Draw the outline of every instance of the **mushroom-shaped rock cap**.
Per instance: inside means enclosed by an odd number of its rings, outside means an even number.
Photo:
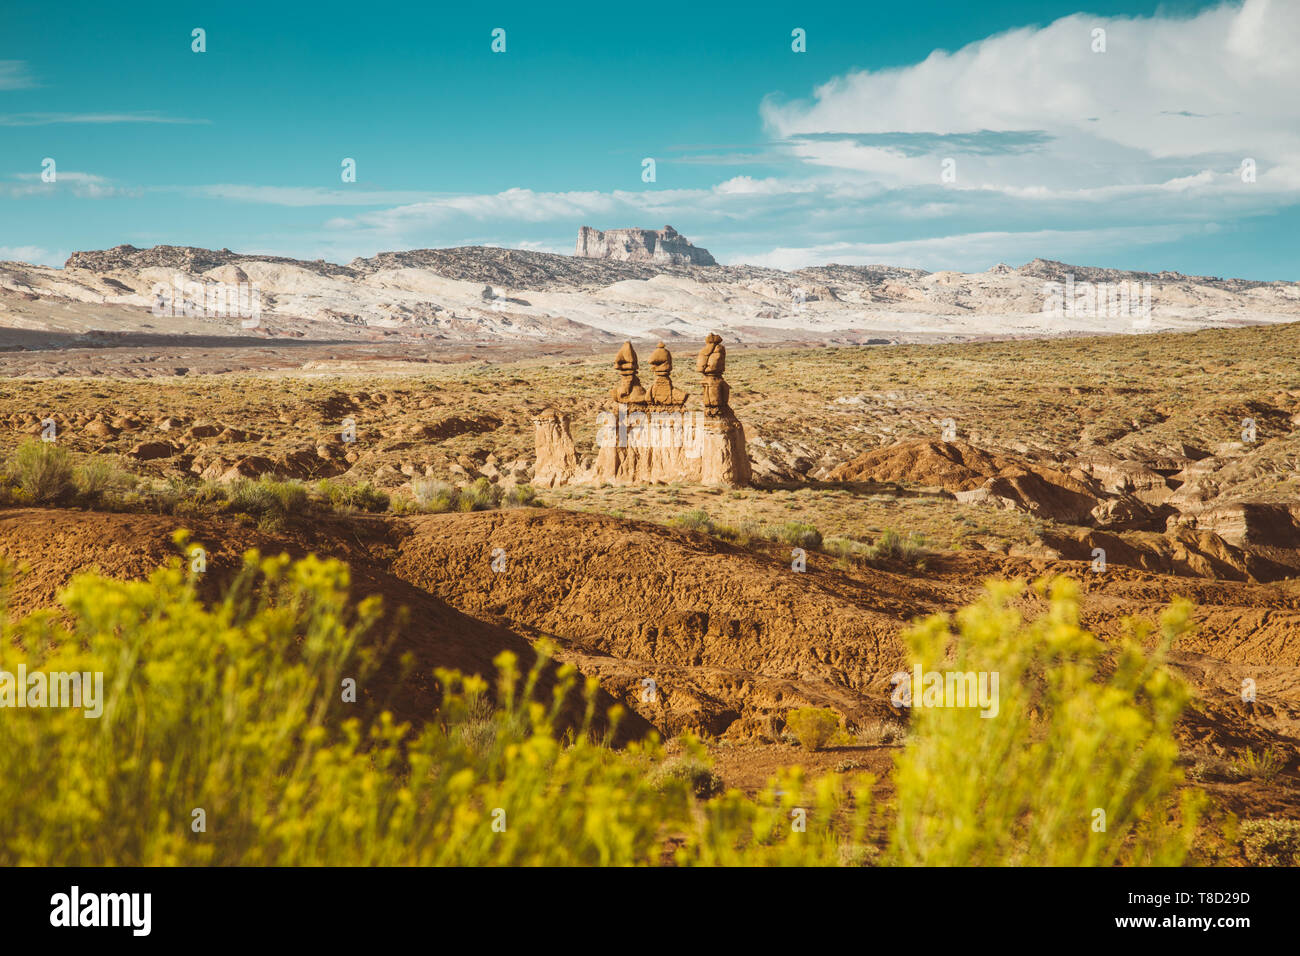
[[[617,369],[622,370],[626,369],[635,370],[638,365],[638,360],[634,349],[630,341],[626,341],[617,353],[615,363]]]
[[[553,406],[546,406],[534,416],[534,421],[539,423],[550,421],[561,422],[567,419],[567,415],[563,414]]]
[[[672,358],[664,343],[660,341],[649,359],[651,366],[658,370],[670,371],[672,367]]]
[[[722,344],[722,338],[715,333],[710,333],[706,338],[706,343],[697,356],[697,371],[706,374],[714,374],[721,375],[725,369],[725,348]]]

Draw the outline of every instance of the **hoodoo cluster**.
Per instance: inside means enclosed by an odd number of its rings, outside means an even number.
[[[570,431],[570,417],[549,406],[534,419],[537,453],[534,483],[543,487],[567,484],[622,484],[674,482],[737,486],[749,485],[751,474],[743,427],[729,405],[729,387],[724,378],[726,351],[720,336],[711,333],[696,358],[696,369],[702,376],[701,409],[687,409],[691,394],[672,383],[673,359],[664,342],[659,342],[648,362],[654,376],[648,388],[641,382],[639,360],[633,345],[626,341],[615,356],[614,367],[620,379],[609,391],[610,404],[598,414],[596,451],[589,463],[580,463]]]

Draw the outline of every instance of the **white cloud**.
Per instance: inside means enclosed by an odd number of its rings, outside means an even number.
[[[49,250],[35,246],[0,246],[0,260],[38,264],[61,265],[66,257],[58,258]]]
[[[20,127],[70,124],[209,124],[210,120],[162,116],[154,112],[104,113],[33,112],[28,113],[0,114],[0,126]]]
[[[919,64],[895,69],[852,72],[817,87],[810,101],[762,103],[761,114],[771,133],[790,142],[796,155],[811,166],[864,176],[893,187],[939,183],[941,158],[956,159],[957,186],[1004,191],[1026,198],[1059,196],[1067,189],[1083,200],[1092,189],[1106,198],[1117,184],[1197,195],[1229,187],[1243,157],[1257,160],[1259,191],[1296,195],[1300,190],[1300,60],[1293,47],[1300,30],[1300,4],[1292,0],[1245,0],[1244,4],[1226,3],[1193,17],[1113,18],[1074,14],[1042,28],[1023,28],[996,35],[951,52],[936,51]],[[942,137],[996,137],[1010,133],[1041,135],[1040,142],[987,152]],[[928,137],[930,147],[918,153],[890,141],[899,135]],[[1092,52],[1094,29],[1106,30],[1106,52]]]
[[[56,168],[56,181],[49,183],[42,181],[40,172],[26,172],[13,174],[12,178],[18,181],[9,183],[0,182],[0,196],[11,198],[41,197],[48,198],[71,195],[77,198],[104,199],[128,196],[133,197],[141,195],[141,190],[114,185],[112,180],[100,175],[76,171],[66,171]]]
[[[711,190],[649,190],[638,192],[617,190],[609,192],[590,191],[538,192],[524,188],[512,188],[498,193],[448,196],[348,218],[336,218],[326,224],[329,229],[361,231],[397,236],[421,229],[445,226],[452,223],[492,221],[534,223],[558,222],[573,223],[601,219],[612,225],[624,223],[628,218],[652,215],[656,218],[688,209],[711,194]]]
[[[576,230],[578,223],[605,228],[634,225],[657,228],[675,220],[702,222],[754,217],[767,209],[790,209],[792,202],[810,200],[825,189],[822,185],[807,181],[739,176],[707,188],[589,191],[539,192],[525,188],[511,188],[498,193],[446,196],[384,210],[330,220],[326,227],[337,230],[369,232],[396,238],[417,230],[474,222],[524,223],[529,224],[562,223]]]
[[[1243,217],[1268,214],[1300,201],[1300,59],[1291,48],[1300,32],[1300,0],[1229,1],[1193,16],[1101,17],[1077,13],[1042,27],[1021,27],[897,69],[849,72],[817,87],[808,100],[757,104],[765,132],[755,143],[688,146],[676,162],[720,165],[761,160],[782,175],[736,175],[707,187],[659,188],[674,179],[666,159],[658,183],[639,190],[534,190],[521,186],[496,192],[461,195],[362,188],[220,184],[186,187],[144,187],[144,192],[174,192],[221,201],[296,207],[381,207],[351,210],[303,233],[303,242],[338,253],[482,242],[568,252],[577,227],[674,226],[722,260],[793,267],[835,261],[968,269],[1036,257],[1113,260],[1123,250],[1205,234]],[[22,122],[188,122],[147,113],[17,114]],[[96,198],[125,192],[101,177],[60,173],[59,188]],[[18,183],[0,183],[0,195],[57,194],[27,173]],[[1246,157],[1256,162],[1257,182],[1243,183],[1239,168]],[[940,181],[941,161],[956,160],[956,182]],[[1093,30],[1106,30],[1106,53],[1092,52]],[[8,75],[26,77],[21,63]]]
[[[552,243],[533,241],[521,241],[514,243],[496,243],[503,246],[527,251],[557,254],[572,254],[574,246],[570,245],[562,246]]]
[[[755,179],[749,176],[738,176],[716,185],[712,190],[716,195],[727,196],[787,195],[816,192],[819,188],[816,184],[808,182],[800,182],[774,177]]]
[[[491,194],[439,196],[329,221],[340,240],[373,242],[392,248],[494,230],[553,245],[577,226],[655,226],[671,222],[697,242],[730,259],[791,267],[817,262],[884,261],[944,269],[1073,252],[1113,258],[1114,249],[1176,240],[1246,216],[1269,214],[1300,199],[1300,59],[1290,48],[1300,30],[1300,0],[1249,0],[1223,4],[1191,17],[1097,17],[1076,13],[1045,26],[1014,29],[897,69],[852,72],[824,83],[805,101],[760,103],[759,114],[790,175],[763,177],[740,175],[704,188],[542,192],[518,187]],[[1247,157],[1256,164],[1256,182],[1243,182],[1240,166]],[[956,160],[956,181],[940,180],[943,159]],[[1106,30],[1106,53],[1092,52],[1094,29]]]
[[[195,187],[186,187],[181,190],[203,198],[224,199],[242,202],[300,207],[330,205],[382,205],[388,203],[413,203],[426,199],[434,194],[417,191],[393,191],[353,189],[346,186],[333,188],[285,186],[266,186],[231,184],[214,184]]]
[[[1102,254],[1120,244],[1130,246],[1174,241],[1188,235],[1215,231],[1214,227],[1136,226],[1081,230],[1037,230],[1018,232],[996,231],[948,235],[880,243],[859,243],[844,241],[804,247],[780,247],[766,253],[734,257],[735,262],[786,269],[834,263],[849,265],[905,264],[935,271],[947,269],[981,271],[999,262],[1024,261],[1026,249],[1068,249],[1079,255]]]
[[[95,174],[73,171],[59,171],[57,175],[58,179],[64,181],[91,184],[103,184],[109,181],[105,177]],[[41,181],[41,173],[35,172],[13,173],[13,178],[28,182]]]
[[[32,88],[37,85],[27,72],[26,62],[17,60],[0,60],[0,90],[6,90]]]

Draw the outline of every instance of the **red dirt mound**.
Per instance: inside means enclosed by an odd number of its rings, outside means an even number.
[[[902,574],[859,565],[845,573],[824,556],[811,554],[807,573],[794,573],[779,552],[755,553],[700,535],[627,520],[560,511],[525,510],[417,517],[396,522],[392,571],[477,617],[493,617],[520,633],[552,636],[564,657],[665,733],[688,729],[740,739],[777,737],[789,708],[809,705],[835,709],[854,727],[894,715],[889,706],[889,676],[903,666],[900,632],[909,619],[956,608],[976,599],[986,579],[1066,573],[1084,581],[1082,620],[1106,641],[1122,636],[1128,615],[1153,620],[1173,598],[1184,594],[1197,603],[1198,633],[1182,641],[1179,662],[1204,699],[1184,723],[1185,739],[1213,749],[1292,740],[1300,729],[1300,602],[1287,588],[1181,578],[1115,565],[1099,576],[1086,563],[1008,558],[980,552],[930,555],[926,568]],[[1246,676],[1258,682],[1259,700],[1242,714],[1239,682]],[[1027,617],[1041,613],[1042,603],[1030,594],[1020,603]]]
[[[1265,787],[1239,782],[1218,795],[1236,811],[1268,811],[1267,801],[1291,800],[1295,746],[1300,730],[1300,583],[1261,584],[1179,577],[1117,565],[1094,575],[1085,563],[1006,557],[980,552],[932,553],[924,568],[900,573],[857,564],[839,570],[831,558],[812,552],[806,573],[793,572],[780,548],[751,552],[701,535],[644,523],[551,508],[407,517],[318,517],[271,537],[229,520],[185,520],[210,555],[208,586],[213,592],[249,547],[298,555],[311,551],[350,562],[356,596],[379,593],[389,607],[410,609],[383,670],[367,690],[375,703],[387,698],[402,719],[422,719],[436,703],[436,689],[420,677],[437,665],[491,675],[493,655],[508,648],[529,662],[530,640],[545,635],[558,644],[560,657],[601,681],[602,711],[617,699],[634,712],[621,728],[625,736],[654,727],[667,735],[689,729],[741,742],[778,739],[790,707],[832,707],[854,728],[897,717],[889,706],[889,676],[904,665],[899,634],[910,618],[951,611],[975,599],[986,579],[1069,573],[1083,582],[1082,622],[1106,641],[1118,638],[1128,615],[1152,620],[1178,594],[1196,602],[1198,631],[1179,642],[1177,663],[1201,698],[1179,727],[1182,741],[1198,753],[1237,755],[1246,747],[1280,747],[1288,762],[1284,774]],[[0,512],[0,555],[31,567],[11,589],[11,607],[19,612],[48,605],[73,572],[94,567],[116,576],[141,577],[168,557],[178,518],[28,509]],[[417,656],[416,678],[403,677],[395,657],[408,650]],[[1031,594],[1021,599],[1022,614],[1040,614],[1042,602]],[[1256,681],[1257,701],[1241,702],[1244,679]]]
[[[289,528],[273,537],[228,520],[50,510],[23,509],[0,512],[0,558],[20,570],[7,594],[9,614],[16,615],[55,605],[57,594],[76,573],[94,571],[119,579],[141,579],[177,553],[170,537],[179,526],[191,530],[194,542],[207,550],[204,595],[214,598],[242,564],[242,555],[252,547],[266,554],[288,553],[296,558],[311,552],[344,560],[351,567],[352,592],[357,599],[376,594],[384,599],[385,618],[370,637],[379,645],[392,638],[378,671],[360,695],[369,704],[390,709],[400,719],[420,723],[431,715],[439,698],[432,671],[439,666],[491,678],[497,673],[492,659],[503,650],[515,652],[525,670],[536,660],[530,641],[496,622],[479,620],[452,607],[439,598],[387,572],[383,565],[390,530],[383,521],[321,519],[306,528]],[[619,740],[643,734],[649,727],[633,714],[621,725]],[[549,673],[540,683],[542,699],[550,700],[553,677]],[[415,664],[408,674],[400,664],[401,656],[410,653]],[[571,719],[581,713],[581,701],[574,700],[565,715]],[[598,710],[602,716],[614,702],[604,696]]]
[[[830,480],[851,482],[880,481],[943,489],[964,500],[1000,503],[1057,520],[1073,523],[1088,523],[1090,513],[1100,503],[1101,487],[1080,472],[1071,473],[1004,454],[988,452],[961,441],[947,442],[917,439],[870,451],[836,467],[829,475]]]

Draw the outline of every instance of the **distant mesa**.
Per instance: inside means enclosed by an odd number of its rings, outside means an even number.
[[[637,262],[674,265],[714,266],[718,263],[706,249],[695,246],[669,224],[660,230],[629,228],[601,231],[588,226],[580,227],[576,245],[576,256],[581,257],[626,262]]]

